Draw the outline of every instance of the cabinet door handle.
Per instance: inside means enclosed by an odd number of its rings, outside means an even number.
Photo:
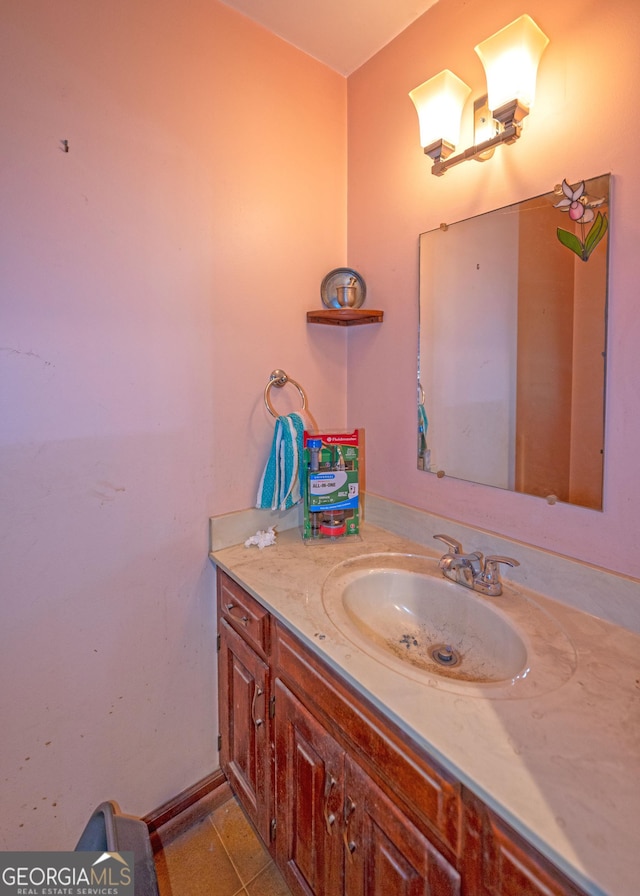
[[[336,785],[336,781],[330,773],[328,773],[325,781],[323,813],[328,833],[332,835],[332,827],[335,822],[335,814],[329,812],[328,804],[332,788]]]
[[[260,718],[256,718],[255,710],[257,698],[263,695],[264,692],[262,687],[256,685],[254,692],[251,711],[251,715],[253,723],[256,729],[260,727],[263,724],[264,720]]]
[[[247,615],[243,615],[239,617],[237,616],[233,616],[245,626],[249,623],[249,618]],[[230,604],[226,604],[226,609],[229,614],[232,615],[234,609],[237,609],[237,605],[232,603],[228,603]]]
[[[343,837],[345,846],[350,858],[356,850],[357,846],[356,842],[349,838],[349,826],[351,818],[356,808],[355,802],[347,795],[345,800],[344,809],[344,830]]]

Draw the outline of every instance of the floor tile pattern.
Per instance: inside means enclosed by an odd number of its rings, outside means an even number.
[[[255,833],[235,798],[232,798],[164,846],[155,856],[160,896],[290,896],[290,892],[267,851]]]

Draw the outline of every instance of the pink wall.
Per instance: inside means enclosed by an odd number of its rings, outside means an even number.
[[[552,0],[532,0],[526,8],[514,0],[442,0],[348,79],[349,130],[349,261],[366,276],[375,307],[385,308],[385,322],[381,328],[360,328],[349,335],[349,418],[367,429],[367,489],[379,495],[631,575],[640,576],[640,555],[635,544],[640,527],[640,427],[638,411],[640,320],[637,283],[640,277],[639,223],[638,132],[631,112],[640,101],[637,48],[640,32],[640,8],[635,0],[606,4],[585,0],[563,5]],[[571,182],[606,172],[614,174],[611,225],[609,340],[604,512],[591,511],[419,473],[416,469],[416,410],[415,403],[418,272],[417,237],[420,232],[549,190],[565,177]],[[473,88],[470,104],[482,91],[485,76],[473,46],[527,10],[552,41],[541,61],[536,104],[519,144],[498,150],[491,162],[466,163],[439,178],[433,177],[419,144],[417,118],[407,91],[448,66]],[[473,141],[469,133],[461,148]]]
[[[335,331],[311,333],[303,312],[320,305],[319,284],[327,270],[346,263],[346,80],[214,0],[111,0],[107,5],[76,0],[3,0],[0,36],[2,236],[0,240],[1,529],[2,534],[0,650],[2,739],[0,849],[72,849],[91,810],[103,799],[116,798],[127,812],[146,813],[217,768],[213,576],[208,557],[208,516],[251,505],[274,430],[261,399],[271,369],[280,366],[306,386],[317,417],[344,423],[346,338]]]

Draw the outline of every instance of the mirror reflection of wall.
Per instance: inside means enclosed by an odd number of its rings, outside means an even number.
[[[572,202],[579,185],[565,185],[565,192],[553,192],[420,235],[420,282],[419,401],[418,467],[445,475],[602,510],[605,362],[609,192],[609,174],[586,181],[583,194]]]

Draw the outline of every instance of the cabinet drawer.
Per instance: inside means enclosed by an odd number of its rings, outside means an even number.
[[[268,611],[223,571],[218,568],[217,575],[217,588],[219,612],[240,635],[250,645],[264,658],[268,658],[271,646],[270,631],[270,617]]]
[[[302,698],[306,705],[319,710],[324,722],[345,745],[376,783],[396,802],[401,801],[404,810],[420,824],[436,834],[439,840],[451,849],[455,856],[460,851],[461,785],[445,771],[419,753],[418,749],[408,745],[403,734],[381,720],[364,702],[361,696],[350,692],[347,685],[338,679],[321,660],[313,656],[289,633],[275,622],[274,643],[276,658],[276,674],[282,676],[290,688]]]

